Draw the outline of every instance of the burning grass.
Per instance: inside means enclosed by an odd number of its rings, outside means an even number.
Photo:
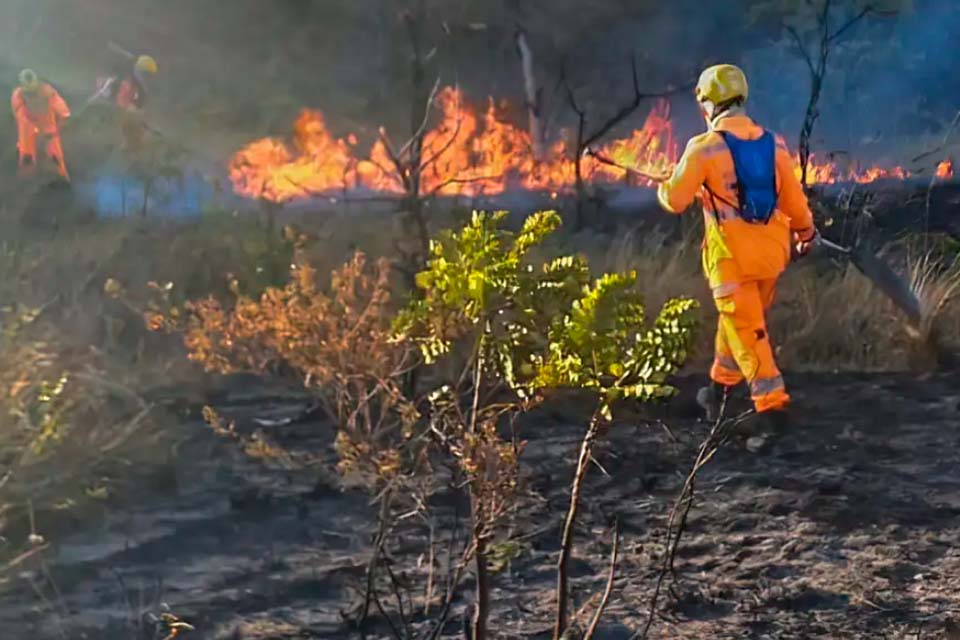
[[[479,112],[467,102],[461,89],[448,87],[437,92],[434,102],[439,116],[434,126],[423,133],[423,168],[419,194],[472,197],[498,195],[511,188],[554,193],[572,193],[576,187],[575,148],[571,133],[565,130],[545,151],[543,157],[535,157],[529,132],[505,120],[506,105],[488,97],[486,108]],[[405,185],[392,160],[399,154],[383,129],[366,155],[354,133],[338,139],[328,128],[322,111],[304,109],[294,124],[290,142],[274,136],[253,141],[233,155],[229,171],[234,190],[241,195],[279,203],[347,192],[369,192],[385,195],[404,195]],[[661,98],[650,109],[641,127],[620,138],[608,142],[580,160],[583,181],[648,187],[652,184],[640,174],[659,175],[672,169],[679,157],[669,102]],[[880,180],[904,180],[914,175],[906,168],[862,165],[833,158],[821,159],[812,156],[806,179],[809,185],[846,183],[867,184]],[[953,179],[952,162],[948,159],[937,165],[936,177],[942,180]]]
[[[468,105],[461,90],[449,87],[440,91],[435,99],[440,121],[422,137],[424,170],[421,187],[422,194],[472,197],[502,193],[510,186],[537,191],[569,191],[576,179],[569,141],[562,139],[552,145],[544,158],[535,159],[529,133],[503,120],[498,104],[491,98],[483,114]],[[393,168],[392,157],[396,152],[383,131],[366,158],[359,154],[356,135],[336,139],[328,130],[322,112],[305,109],[294,124],[292,146],[277,138],[266,138],[253,142],[235,154],[229,169],[235,190],[242,195],[278,202],[307,198],[325,193],[364,190],[387,194],[403,194],[404,186]],[[678,151],[666,101],[659,101],[649,113],[643,126],[627,137],[604,146],[604,154],[623,166],[640,167],[650,173],[659,173],[676,163]],[[586,179],[602,182],[623,182],[628,172],[590,158],[583,160]]]

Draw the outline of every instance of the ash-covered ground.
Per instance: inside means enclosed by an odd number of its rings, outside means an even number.
[[[960,612],[960,393],[956,375],[807,375],[791,376],[797,406],[791,434],[764,456],[727,447],[700,473],[696,500],[678,556],[675,579],[663,597],[650,638],[937,638]],[[157,463],[131,472],[123,490],[104,500],[100,511],[69,522],[53,512],[37,514],[36,527],[54,543],[41,566],[28,560],[2,588],[0,616],[7,638],[155,638],[145,615],[168,609],[197,629],[184,637],[264,639],[360,637],[344,617],[356,607],[371,546],[374,517],[368,495],[342,487],[321,469],[272,470],[250,460],[192,419],[185,419],[176,436],[157,443]],[[687,380],[681,398],[656,420],[639,417],[614,425],[590,472],[574,563],[574,594],[579,608],[602,589],[609,561],[612,520],[621,523],[621,552],[611,602],[597,638],[627,638],[643,626],[659,567],[667,512],[707,428],[689,417],[689,396],[697,381]],[[526,505],[512,528],[517,555],[495,575],[493,632],[502,638],[549,637],[560,527],[581,429],[568,406],[530,416],[523,425]],[[253,428],[253,418],[295,413],[301,406],[296,398],[267,399],[250,387],[219,394],[219,408],[242,428]],[[394,542],[395,571],[412,591],[424,588],[425,559],[403,554],[428,536],[425,526],[409,525]],[[329,428],[310,422],[275,429],[278,440],[328,451],[319,466],[333,462]],[[460,637],[470,590],[464,588],[442,637]],[[368,637],[391,637],[388,625],[375,613],[366,631]],[[447,529],[435,539],[438,572],[451,534]],[[413,631],[428,630],[433,621],[423,616],[408,620]],[[452,521],[452,503],[438,507]],[[396,614],[392,596],[384,608]]]

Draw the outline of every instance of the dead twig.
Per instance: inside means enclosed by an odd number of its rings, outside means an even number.
[[[407,142],[402,145],[398,152],[398,157],[402,158],[406,155],[418,139],[422,139],[429,123],[429,117],[433,107],[438,90],[439,90],[441,78],[438,76],[429,94],[425,107],[425,111],[423,119],[419,127]]]
[[[385,619],[389,626],[394,637],[398,640],[405,640],[404,636],[396,626],[391,616],[386,611],[383,606],[376,588],[373,589],[372,596],[373,601],[382,617]]]
[[[386,550],[381,551],[386,569],[391,582],[392,591],[397,602],[399,616],[407,638],[413,637],[412,629],[404,604],[400,583],[393,570],[390,560],[386,556]],[[408,600],[411,600],[408,595]]]
[[[920,161],[945,149],[948,145],[950,139],[958,124],[960,124],[960,111],[958,111],[946,132],[941,143],[932,149],[926,151],[911,159],[911,162],[915,163]]]
[[[376,572],[388,533],[389,525],[389,517],[392,494],[388,490],[379,497],[380,505],[378,520],[378,530],[374,542],[371,558],[366,570],[366,585],[363,603],[356,624],[357,629],[363,629],[368,617],[370,605],[376,594]]]
[[[35,556],[42,553],[50,547],[49,543],[45,543],[39,546],[36,546],[23,552],[7,562],[0,568],[0,576],[5,576],[8,572],[22,564],[26,561]]]
[[[656,615],[656,609],[666,576],[674,574],[675,559],[686,524],[689,513],[694,503],[696,478],[700,470],[711,461],[719,448],[727,439],[729,431],[739,425],[752,414],[748,413],[731,420],[724,419],[725,400],[719,417],[699,447],[696,459],[671,509],[667,523],[666,548],[644,628],[633,635],[630,640],[646,640]]]
[[[499,180],[504,176],[500,175],[501,176],[479,176],[471,178],[451,178],[444,181],[431,190],[430,196],[436,196],[446,187],[454,184],[458,185],[479,183]]]
[[[607,583],[600,602],[587,630],[583,637],[583,640],[592,640],[603,614],[607,607],[613,589],[616,573],[618,558],[620,539],[619,521],[614,521],[613,539],[609,571]]]
[[[591,460],[594,443],[600,435],[603,416],[599,405],[593,414],[587,430],[582,440],[578,460],[571,487],[571,494],[561,539],[561,548],[557,565],[556,610],[553,636],[554,640],[559,640],[567,629],[568,624],[569,588],[569,577],[568,573],[569,561],[572,555],[576,521],[580,507],[582,486]]]

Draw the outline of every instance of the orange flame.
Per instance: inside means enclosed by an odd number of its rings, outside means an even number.
[[[461,90],[446,87],[435,97],[440,114],[439,122],[423,135],[419,194],[474,197],[499,194],[511,187],[548,192],[553,199],[576,188],[575,147],[568,132],[545,150],[542,158],[535,158],[529,132],[504,120],[492,98],[480,115],[465,102]],[[273,137],[254,141],[236,153],[229,164],[229,174],[236,192],[244,196],[282,202],[361,188],[388,194],[403,194],[407,190],[395,164],[396,153],[409,151],[392,149],[384,131],[365,158],[358,155],[356,136],[339,139],[330,134],[320,111],[304,110],[296,121],[291,143]],[[670,172],[679,158],[668,102],[662,99],[653,106],[642,127],[597,149],[598,155],[620,166],[612,166],[589,155],[581,158],[581,178],[587,182],[653,186],[652,182],[620,167],[627,167],[641,173],[658,175]],[[807,170],[807,184],[832,184],[840,182],[870,183],[882,179],[906,179],[912,174],[904,168],[840,168],[834,161],[822,162],[812,155]],[[937,167],[937,177],[948,179],[953,177],[952,161],[946,160]]]
[[[235,191],[244,195],[278,202],[356,186],[356,166],[351,147],[346,140],[332,138],[326,127],[323,115],[319,111],[304,110],[294,124],[293,150],[281,141],[273,138],[265,138],[251,143],[234,156],[229,167],[230,175]]]
[[[936,170],[936,178],[944,180],[950,180],[954,178],[954,171],[952,159],[947,158],[939,163]]]
[[[464,103],[462,92],[448,87],[438,93],[436,100],[441,116],[439,123],[424,134],[421,156],[420,193],[425,195],[474,196],[502,194],[510,185],[551,192],[552,197],[571,190],[576,180],[572,145],[563,140],[554,143],[538,161],[528,132],[501,119],[493,99],[481,116]],[[277,138],[266,138],[252,142],[236,153],[229,164],[229,174],[236,192],[244,196],[282,202],[361,187],[382,193],[401,194],[406,190],[394,162],[397,150],[389,148],[384,135],[374,144],[367,159],[355,157],[356,138],[338,139],[328,132],[321,112],[305,110],[295,124],[292,146]],[[642,127],[628,137],[607,144],[599,151],[619,164],[648,173],[664,173],[675,165],[678,155],[666,100],[655,105]],[[582,179],[595,182],[631,181],[630,172],[584,156],[581,161]],[[631,184],[653,184],[640,178]]]
[[[911,172],[903,167],[897,166],[892,168],[870,167],[861,170],[856,167],[842,168],[835,162],[819,162],[814,154],[811,154],[808,164],[806,181],[806,185],[846,183],[868,184],[881,180],[904,180],[912,176]],[[795,173],[798,179],[802,177],[802,173],[798,157],[795,169]]]

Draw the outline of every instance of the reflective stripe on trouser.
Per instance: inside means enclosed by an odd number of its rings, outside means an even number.
[[[728,386],[733,386],[747,379],[757,412],[784,408],[789,402],[782,376],[775,362],[765,323],[765,312],[772,304],[776,283],[775,279],[742,283],[729,295],[714,298],[720,315],[715,347],[715,358],[711,371],[711,377],[715,382]]]

